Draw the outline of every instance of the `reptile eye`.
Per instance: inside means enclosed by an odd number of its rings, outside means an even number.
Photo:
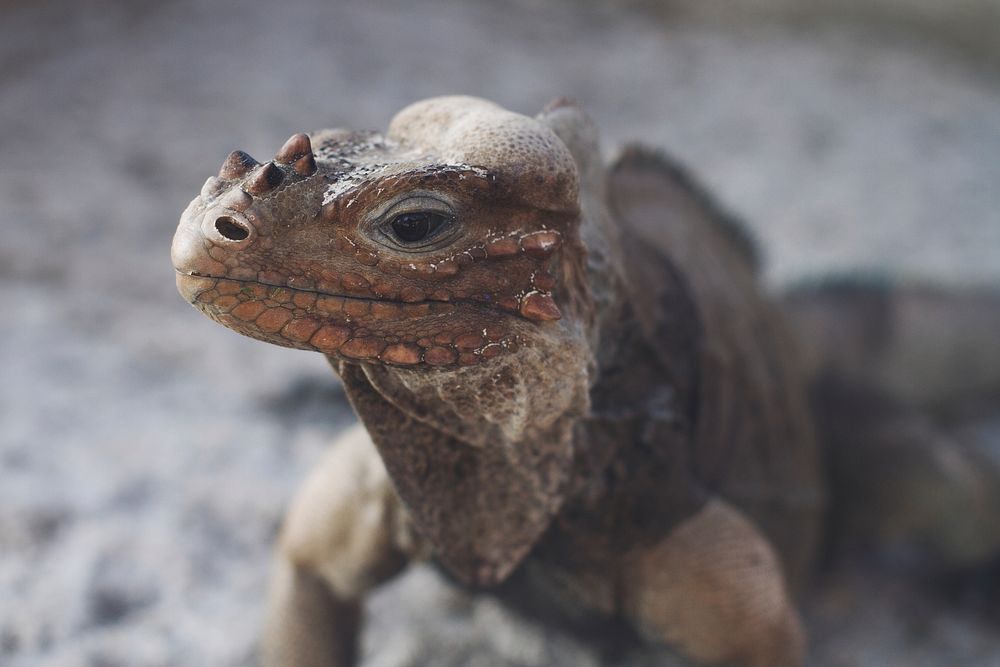
[[[397,240],[405,244],[415,244],[433,237],[448,220],[444,215],[432,212],[410,212],[400,214],[393,218],[390,225]]]

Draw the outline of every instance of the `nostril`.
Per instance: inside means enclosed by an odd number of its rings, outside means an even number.
[[[215,228],[224,238],[235,241],[245,240],[250,233],[246,226],[238,222],[233,218],[229,216],[219,216],[215,222]]]

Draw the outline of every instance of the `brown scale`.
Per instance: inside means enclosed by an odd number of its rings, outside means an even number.
[[[257,284],[240,287],[239,283],[222,280],[214,288],[202,291],[198,297],[198,302],[219,312],[230,326],[234,326],[246,333],[252,329],[256,337],[289,346],[339,354],[354,359],[379,359],[387,363],[402,365],[415,365],[421,361],[431,366],[470,365],[497,356],[505,347],[493,341],[502,339],[502,332],[496,328],[456,334],[442,332],[420,339],[416,345],[410,342],[400,343],[398,337],[384,334],[373,328],[354,326],[347,322],[340,325],[324,325],[321,320],[337,313],[377,327],[380,321],[396,322],[403,318],[423,318],[450,309],[446,304],[425,304],[421,309],[408,309],[399,304],[317,295],[280,288],[270,288]]]

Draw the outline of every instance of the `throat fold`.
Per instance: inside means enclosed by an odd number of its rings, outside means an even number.
[[[561,508],[571,485],[574,460],[573,427],[588,407],[586,375],[577,355],[584,348],[568,350],[564,343],[562,352],[546,364],[534,359],[526,365],[500,359],[484,367],[437,373],[408,372],[375,364],[354,364],[332,359],[354,407],[370,433],[396,489],[407,508],[418,532],[430,543],[437,558],[461,582],[478,587],[499,584],[517,567],[548,527]],[[563,375],[560,382],[538,376],[549,372]],[[527,356],[544,355],[541,349],[533,348]]]

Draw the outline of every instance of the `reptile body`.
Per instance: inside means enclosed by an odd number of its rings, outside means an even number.
[[[183,214],[171,251],[181,294],[210,318],[247,336],[327,354],[365,428],[348,435],[301,491],[284,526],[264,647],[265,664],[353,665],[360,596],[414,558],[431,558],[466,586],[516,591],[530,605],[623,620],[644,636],[698,662],[778,667],[802,664],[805,641],[792,600],[815,561],[825,501],[824,479],[803,374],[792,337],[779,313],[757,288],[755,252],[743,233],[666,158],[635,146],[609,167],[602,162],[594,128],[574,104],[559,100],[531,119],[480,99],[450,96],[420,102],[399,112],[384,135],[336,130],[294,135],[266,165],[236,151]]]

